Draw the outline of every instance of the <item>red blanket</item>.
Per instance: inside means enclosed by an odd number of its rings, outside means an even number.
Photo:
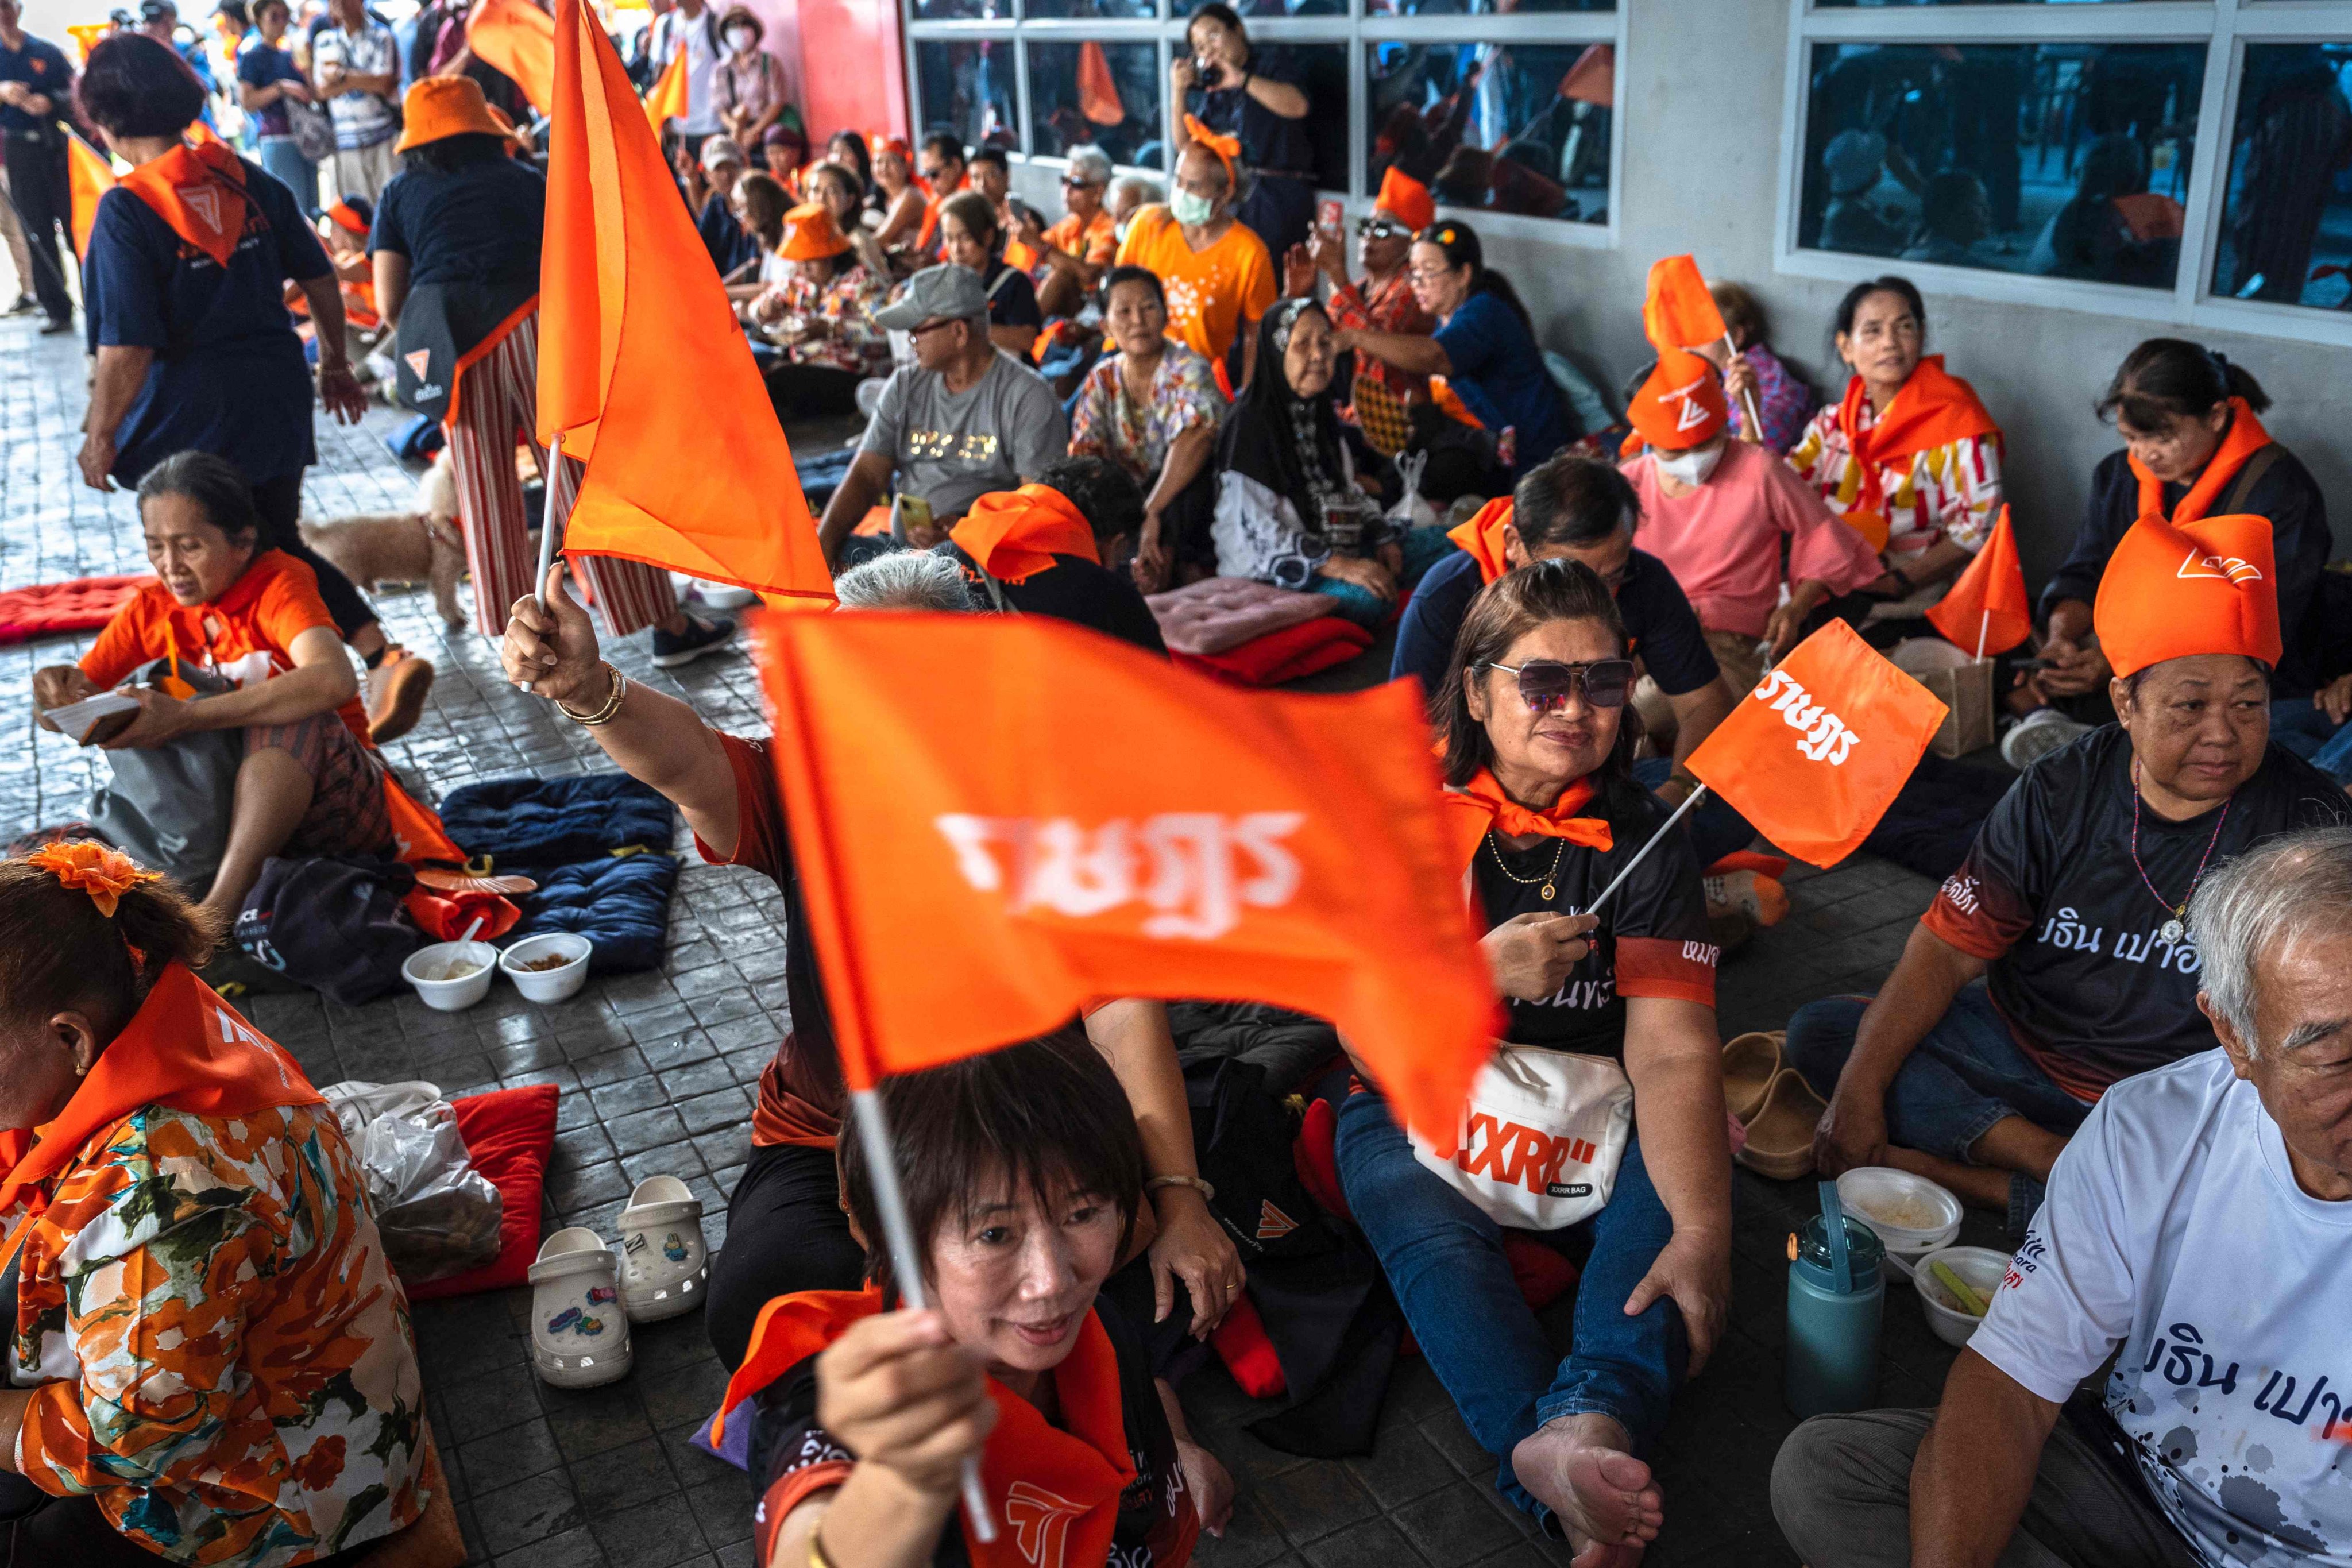
[[[1351,660],[1372,644],[1373,633],[1339,616],[1324,616],[1254,638],[1214,655],[1197,656],[1171,651],[1172,662],[1238,686],[1266,687],[1301,679]]]
[[[105,625],[142,584],[152,580],[151,574],[89,578],[0,592],[0,646],[8,646],[65,633],[96,629]]]

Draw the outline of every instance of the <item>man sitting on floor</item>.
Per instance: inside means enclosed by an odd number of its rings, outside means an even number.
[[[2146,1564],[2344,1563],[2352,1550],[2352,1493],[2340,1467],[2351,1429],[2327,1373],[2343,1373],[2343,1300],[2352,1280],[2352,828],[2290,833],[2209,873],[2190,902],[2189,926],[2202,963],[2200,1004],[2221,1046],[2116,1086],[2100,1100],[2053,1169],[2047,1200],[1977,1331],[1952,1367],[1938,1410],[1892,1410],[1817,1417],[1783,1444],[1772,1474],[1773,1510],[1791,1546],[1814,1568],[1921,1564]],[[2101,1399],[2078,1389],[2121,1346]]]
[[[1155,617],[1128,572],[1108,569],[1132,551],[1144,517],[1142,493],[1121,468],[1100,457],[1058,458],[1020,489],[990,494],[974,503],[940,550],[957,561],[977,607],[1053,616],[1093,628],[1164,657],[1166,648]]]

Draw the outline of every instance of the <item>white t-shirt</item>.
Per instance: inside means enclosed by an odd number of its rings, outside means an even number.
[[[678,47],[686,49],[688,113],[677,123],[684,135],[707,135],[723,129],[713,100],[712,78],[716,66],[724,56],[724,47],[715,40],[717,26],[713,12],[709,7],[689,21],[681,11],[672,11],[656,19],[655,26],[664,28],[655,42],[652,57],[658,69],[666,70]]]
[[[2055,1164],[2044,1204],[1970,1346],[2037,1396],[2061,1403],[2122,1343],[2105,1404],[2132,1443],[2149,1488],[2194,1550],[2214,1566],[2292,1562],[2352,1568],[2352,1202],[2314,1199],[2296,1184],[2278,1127],[2219,1049],[2126,1080],[2108,1089]]]

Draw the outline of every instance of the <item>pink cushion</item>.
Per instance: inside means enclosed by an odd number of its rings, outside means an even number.
[[[1171,652],[1202,657],[1222,653],[1265,635],[1330,615],[1337,606],[1329,595],[1289,591],[1244,578],[1214,577],[1147,598]]]

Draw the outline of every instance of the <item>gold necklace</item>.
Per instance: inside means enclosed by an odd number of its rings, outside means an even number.
[[[1554,860],[1549,871],[1539,878],[1522,878],[1517,876],[1505,864],[1496,834],[1490,829],[1486,843],[1497,868],[1508,879],[1524,886],[1538,886],[1538,898],[1547,902],[1553,901],[1556,892],[1556,877],[1564,854],[1566,838],[1557,839]]]

